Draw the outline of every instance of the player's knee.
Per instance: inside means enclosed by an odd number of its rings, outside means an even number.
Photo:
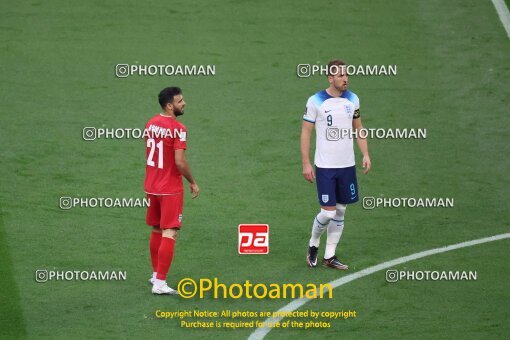
[[[175,240],[177,239],[178,232],[177,229],[164,229],[162,233],[162,236],[167,238],[171,238]]]
[[[336,211],[334,210],[328,210],[321,208],[321,212],[320,213],[324,218],[329,220],[333,219],[336,213]]]
[[[345,216],[346,207],[348,207],[344,204],[336,204],[336,209],[334,219],[338,221],[343,221]]]
[[[152,231],[156,233],[161,233],[161,228],[160,230],[159,226],[153,226],[152,229],[153,227]]]

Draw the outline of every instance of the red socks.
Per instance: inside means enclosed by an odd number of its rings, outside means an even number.
[[[175,241],[174,239],[165,237],[161,237],[161,239],[157,259],[157,274],[156,278],[159,280],[165,280],[171,264],[173,257]],[[152,248],[151,253],[152,255]]]
[[[161,242],[162,237],[162,233],[153,231],[151,234],[149,243],[150,245],[150,252],[153,271],[153,272],[157,272],[158,262],[158,253]]]
[[[160,280],[165,280],[171,264],[173,257],[175,241],[173,238],[162,237],[162,233],[160,233],[153,231],[150,237],[150,252],[153,272],[157,272],[156,278]]]

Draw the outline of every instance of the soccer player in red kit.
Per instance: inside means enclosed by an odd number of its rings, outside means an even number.
[[[199,195],[199,188],[192,175],[184,154],[186,147],[186,127],[176,119],[184,113],[185,102],[180,87],[169,87],[162,90],[159,94],[159,102],[164,112],[151,118],[146,125],[146,173],[144,186],[149,202],[146,218],[146,223],[153,228],[150,238],[150,252],[153,271],[153,277],[149,280],[152,285],[152,294],[177,294],[177,291],[169,287],[166,282],[166,277],[173,259],[175,242],[178,232],[181,227],[183,203],[183,191],[182,175],[189,183],[193,199]]]

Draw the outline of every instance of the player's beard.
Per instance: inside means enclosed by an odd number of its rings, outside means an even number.
[[[338,86],[335,86],[336,90],[338,90],[340,92],[346,91],[348,88],[348,83],[345,83],[341,85],[337,87]]]
[[[175,110],[174,112],[175,116],[180,116],[184,114],[184,110],[182,109],[180,110]]]

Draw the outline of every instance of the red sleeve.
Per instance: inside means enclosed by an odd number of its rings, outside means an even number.
[[[185,127],[183,126],[182,125],[179,129],[179,133],[174,137],[174,141],[173,146],[174,150],[181,149],[185,149],[187,148],[186,144],[187,132]]]

